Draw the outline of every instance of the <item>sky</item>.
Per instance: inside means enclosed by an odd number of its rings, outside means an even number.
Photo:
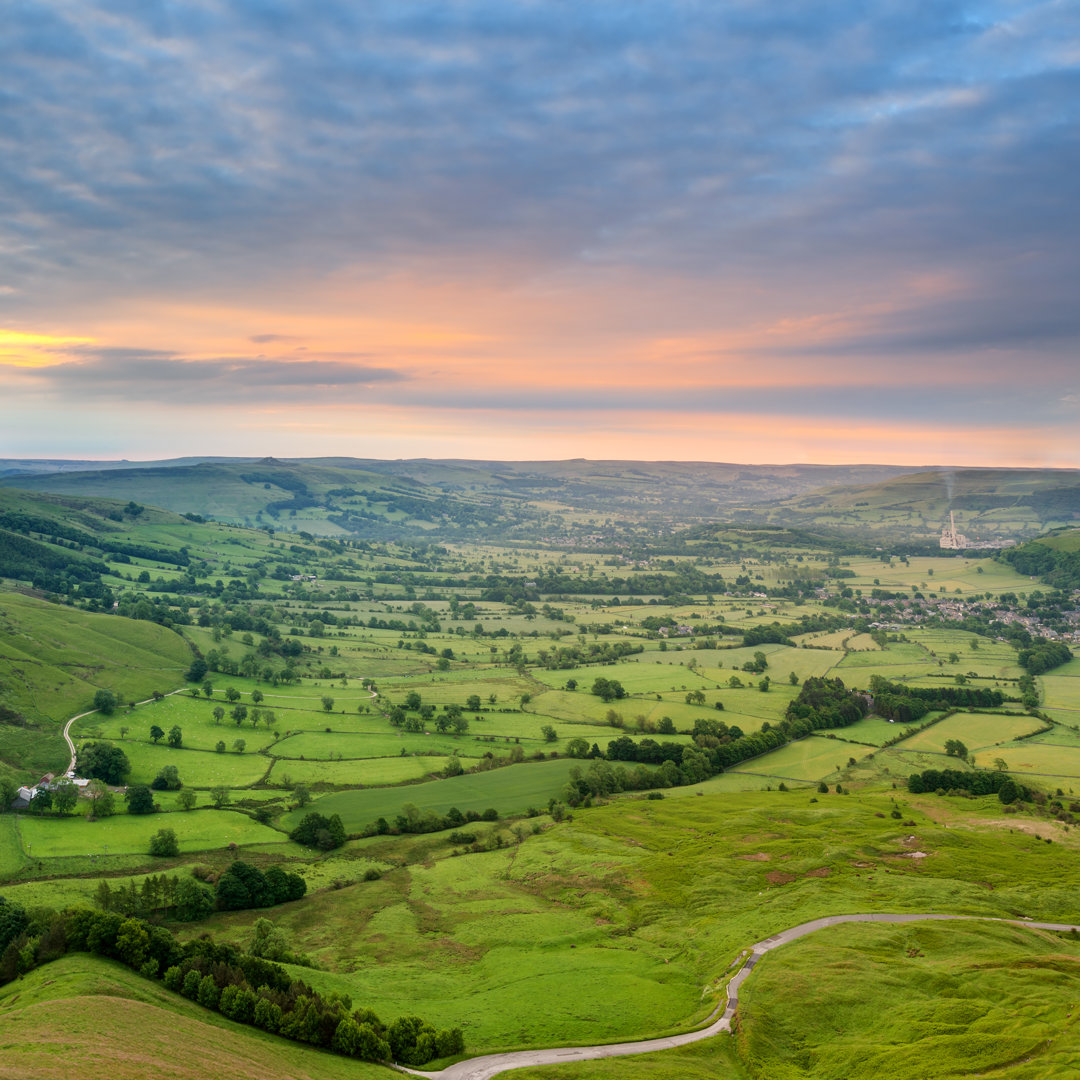
[[[185,0],[6,0],[0,36],[0,456],[154,459],[185,455],[419,457],[1080,466],[1080,2],[608,0]]]

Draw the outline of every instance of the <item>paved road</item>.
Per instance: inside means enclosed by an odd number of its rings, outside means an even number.
[[[825,927],[852,922],[902,923],[933,920],[971,920],[1004,922],[1030,928],[1061,931],[1080,930],[1080,925],[941,914],[891,914],[872,913],[829,916],[792,927],[753,945],[745,963],[727,985],[727,998],[707,1020],[707,1026],[691,1032],[663,1038],[598,1046],[540,1049],[482,1056],[457,1063],[440,1072],[404,1071],[433,1080],[486,1080],[510,1069],[644,1053],[673,1048],[705,1039],[730,1030],[732,1016],[738,1004],[738,990],[762,956],[774,949]]]

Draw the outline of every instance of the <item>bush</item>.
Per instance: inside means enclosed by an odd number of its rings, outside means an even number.
[[[174,857],[179,855],[179,844],[175,831],[170,828],[161,828],[150,838],[150,855],[160,857]]]

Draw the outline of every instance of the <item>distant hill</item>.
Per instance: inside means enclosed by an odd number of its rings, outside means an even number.
[[[725,516],[727,508],[789,497],[829,484],[872,483],[898,476],[907,470],[896,466],[746,465],[699,462],[629,462],[611,461],[509,462],[446,460],[387,461],[345,458],[293,460],[259,459],[148,463],[139,466],[24,473],[4,478],[1,483],[36,491],[140,502],[224,521],[330,536],[346,534],[380,539],[438,533],[439,538],[531,538],[592,530],[609,522],[674,528]]]
[[[838,527],[870,534],[931,540],[940,535],[953,511],[957,529],[976,542],[996,543],[1027,538],[1080,520],[1080,470],[994,469],[932,469],[871,483],[828,487],[765,504],[747,505],[732,513],[733,518],[796,527]]]

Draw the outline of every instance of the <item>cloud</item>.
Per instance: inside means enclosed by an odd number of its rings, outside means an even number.
[[[270,360],[247,357],[226,357],[211,359],[190,359],[165,351],[144,349],[79,347],[65,351],[80,357],[34,368],[1,369],[18,374],[22,386],[69,399],[125,400],[163,404],[196,404],[204,406],[271,403],[361,402],[370,386],[401,382],[407,377],[396,370],[340,359]]]

